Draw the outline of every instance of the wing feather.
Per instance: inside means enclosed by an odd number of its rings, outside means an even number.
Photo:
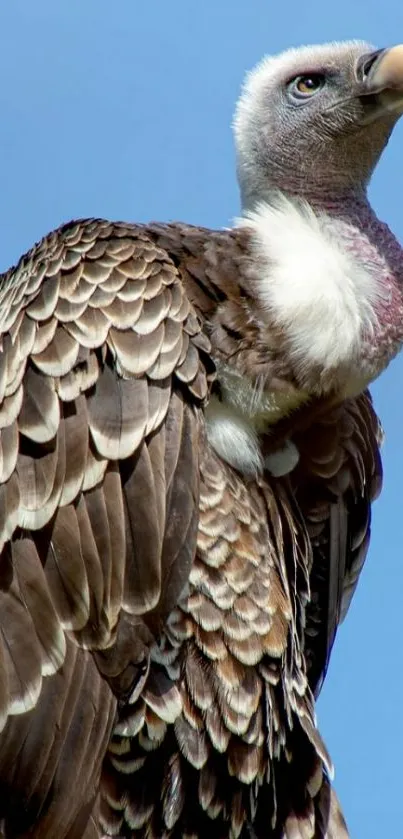
[[[197,341],[201,326],[193,314],[177,269],[169,256],[139,227],[92,220],[66,226],[43,240],[0,280],[0,544],[0,701],[1,741],[0,782],[14,797],[14,805],[2,804],[0,815],[10,829],[32,830],[32,836],[84,836],[94,804],[117,695],[131,697],[133,703],[147,677],[149,652],[156,632],[186,585],[195,550],[198,509],[198,442],[201,408],[214,373],[207,339]],[[153,706],[173,720],[180,695],[154,674],[147,688],[149,723],[152,727]],[[75,790],[78,777],[82,786],[80,813],[63,792],[70,783]],[[52,788],[51,802],[38,817]],[[26,814],[18,820],[16,803]]]
[[[373,409],[370,395],[366,392],[355,399],[308,417],[293,437],[300,452],[300,463],[292,476],[293,490],[302,513],[313,548],[313,559],[310,571],[311,597],[307,608],[306,651],[311,686],[317,694],[323,682],[338,626],[348,610],[368,549],[371,520],[371,505],[379,493],[382,480],[382,470],[379,448],[381,433],[379,421]]]

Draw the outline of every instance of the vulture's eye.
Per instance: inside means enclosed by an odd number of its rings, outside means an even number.
[[[312,74],[300,75],[292,79],[288,84],[288,89],[293,96],[299,99],[306,99],[311,97],[317,93],[324,86],[325,78],[323,74],[313,73]]]

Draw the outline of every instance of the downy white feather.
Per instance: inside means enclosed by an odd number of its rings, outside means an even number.
[[[253,475],[262,470],[263,464],[257,435],[251,422],[236,411],[233,406],[221,401],[213,395],[206,409],[206,420],[207,438],[211,446],[222,459],[245,475]]]
[[[255,292],[272,320],[282,328],[287,338],[292,356],[299,367],[318,366],[323,369],[333,369],[355,363],[364,334],[371,334],[377,322],[375,304],[380,292],[375,276],[351,254],[347,252],[339,240],[337,224],[325,214],[316,214],[306,202],[295,202],[284,196],[278,195],[272,204],[262,203],[236,222],[238,226],[253,229],[253,248],[257,259],[264,268],[257,282]]]

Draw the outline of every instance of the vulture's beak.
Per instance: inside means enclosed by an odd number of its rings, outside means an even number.
[[[360,96],[367,97],[367,96],[376,97],[375,111],[373,118],[391,112],[403,113],[403,44],[386,49],[382,49],[361,56],[356,67],[356,74],[360,89]]]

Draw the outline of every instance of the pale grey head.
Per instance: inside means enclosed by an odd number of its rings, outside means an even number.
[[[358,196],[364,194],[374,168],[396,121],[403,111],[403,46],[375,51],[371,45],[361,41],[353,41],[291,49],[278,56],[265,58],[248,75],[236,109],[234,124],[238,174],[243,207],[249,209],[260,201],[269,199],[274,189],[311,198],[337,197],[353,192]]]

